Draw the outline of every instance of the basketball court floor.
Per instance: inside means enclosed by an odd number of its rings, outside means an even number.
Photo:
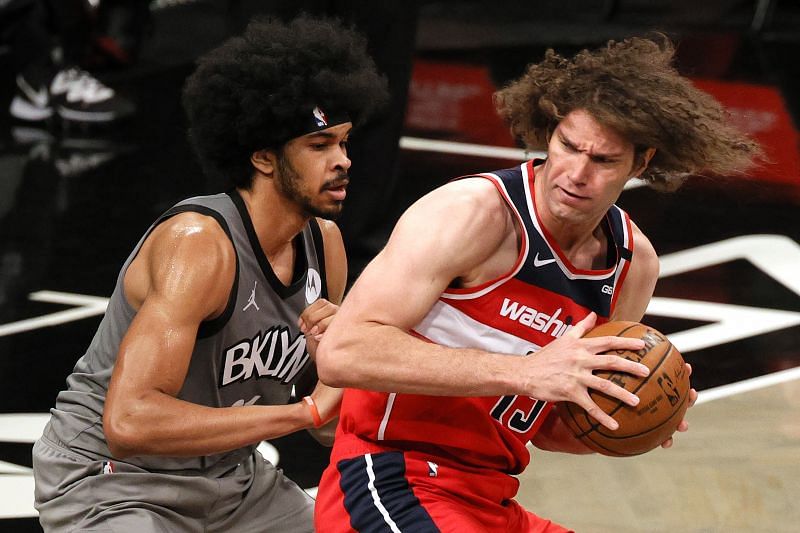
[[[692,385],[701,392],[698,403],[687,415],[691,430],[676,437],[674,448],[625,459],[532,452],[532,463],[520,477],[519,501],[532,511],[582,532],[792,532],[800,530],[800,245],[800,159],[796,117],[800,92],[780,80],[799,79],[797,70],[756,53],[741,40],[722,65],[692,66],[696,81],[724,102],[738,122],[764,144],[773,162],[743,178],[694,178],[675,193],[660,193],[633,182],[618,202],[652,240],[662,260],[661,279],[644,321],[667,334],[693,366]],[[31,445],[41,432],[51,406],[76,360],[82,355],[99,322],[119,268],[135,242],[156,216],[181,198],[208,192],[187,145],[179,105],[179,87],[192,66],[185,63],[115,74],[118,86],[137,101],[139,112],[130,122],[111,129],[23,123],[0,119],[0,444],[0,531],[40,531],[32,504]],[[391,204],[385,215],[387,225],[414,199],[454,176],[512,166],[531,156],[515,146],[491,110],[491,92],[505,73],[519,68],[519,56],[533,62],[540,50],[516,47],[512,52],[417,53]],[[264,444],[265,453],[312,493],[327,459],[325,451],[302,434]],[[701,56],[721,41],[692,34],[682,57]]]

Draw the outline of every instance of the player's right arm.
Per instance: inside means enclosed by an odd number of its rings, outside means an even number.
[[[195,213],[183,213],[168,219],[153,230],[125,274],[125,294],[137,313],[122,341],[109,386],[103,418],[104,430],[109,448],[114,456],[120,458],[135,455],[196,456],[225,452],[269,438],[278,437],[311,425],[311,417],[306,407],[300,403],[281,406],[252,406],[217,408],[194,404],[176,398],[185,380],[199,325],[204,321],[220,315],[226,306],[235,275],[236,259],[232,244],[220,226],[212,218]]]
[[[572,400],[591,412],[598,412],[598,420],[613,426],[614,422],[597,407],[588,395],[587,387],[595,388],[627,402],[637,402],[635,396],[615,385],[592,374],[592,370],[602,367],[645,376],[646,367],[618,357],[597,355],[611,349],[641,349],[642,341],[615,337],[583,339],[577,334],[563,336],[530,357],[517,357],[470,348],[450,348],[422,341],[408,333],[424,317],[447,287],[455,280],[466,280],[473,285],[496,278],[510,269],[516,257],[516,228],[507,207],[492,184],[483,179],[468,179],[447,184],[420,199],[400,219],[385,248],[367,267],[351,290],[324,336],[317,353],[317,363],[321,380],[333,386],[434,395],[470,396],[521,394],[549,401]]]

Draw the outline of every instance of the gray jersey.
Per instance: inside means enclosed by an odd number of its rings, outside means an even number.
[[[178,398],[197,404],[214,407],[285,404],[289,400],[292,387],[310,365],[305,339],[297,326],[298,316],[306,306],[321,297],[327,297],[322,242],[319,227],[313,218],[298,236],[295,268],[291,284],[285,287],[275,275],[260,246],[244,203],[238,193],[191,198],[179,203],[159,218],[140,241],[126,261],[120,273],[106,313],[86,353],[77,363],[73,372],[67,379],[68,389],[59,394],[45,435],[76,452],[91,458],[112,458],[103,434],[102,413],[109,382],[121,341],[136,313],[125,298],[123,284],[125,273],[152,229],[165,219],[181,212],[192,211],[214,217],[232,240],[237,259],[237,271],[226,309],[220,317],[201,324],[185,381]],[[210,475],[227,470],[251,454],[254,446],[222,454],[200,457],[171,457],[151,456],[126,458],[127,462],[152,471],[196,473]]]

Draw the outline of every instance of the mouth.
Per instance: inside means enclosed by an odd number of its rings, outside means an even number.
[[[578,201],[581,201],[590,200],[590,198],[586,196],[579,195],[575,193],[569,191],[561,187],[558,187],[559,189],[566,198]]]
[[[334,200],[339,201],[343,201],[346,196],[346,188],[350,180],[347,179],[343,180],[337,180],[323,186],[323,193],[326,193],[333,197]]]

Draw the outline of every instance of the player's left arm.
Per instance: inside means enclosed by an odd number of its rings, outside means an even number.
[[[347,264],[345,250],[340,230],[334,222],[317,218],[323,239],[326,275],[329,300],[319,299],[304,310],[299,319],[299,326],[305,335],[309,352],[313,358],[320,340],[336,312],[343,298],[347,280]],[[308,429],[309,433],[320,443],[327,446],[332,445],[338,418],[338,407],[341,401],[342,390],[330,387],[318,381],[311,396],[319,406],[330,405],[333,409],[325,409],[332,413],[321,427]]]

